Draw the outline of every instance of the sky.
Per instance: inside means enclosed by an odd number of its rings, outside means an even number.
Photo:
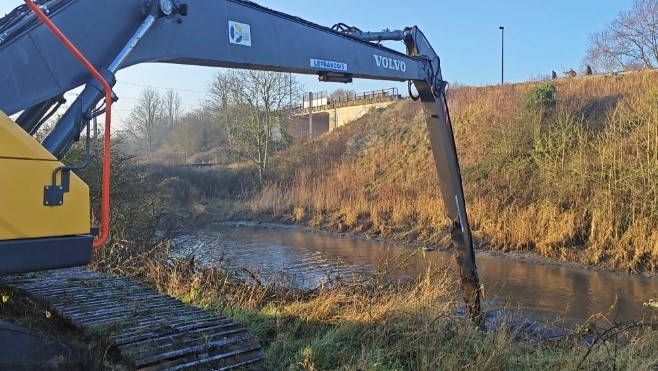
[[[504,41],[504,83],[521,82],[550,75],[553,69],[560,77],[567,69],[582,71],[590,35],[604,29],[620,12],[631,9],[633,0],[461,0],[457,1],[435,0],[408,0],[404,1],[382,0],[341,0],[323,1],[301,0],[254,0],[259,4],[327,27],[340,22],[355,26],[364,31],[379,31],[387,28],[392,30],[417,25],[424,33],[440,57],[443,77],[450,83],[480,86],[499,84],[501,79],[501,41]],[[148,63],[118,71],[115,91],[120,100],[114,105],[119,128],[126,119],[145,85],[161,91],[172,89],[180,93],[184,110],[188,111],[199,107],[211,78],[220,69],[214,68]],[[356,80],[351,84],[320,83],[315,76],[298,76],[307,91],[331,91],[342,87],[360,92],[396,87],[406,95],[406,84],[382,81]],[[22,4],[23,0],[0,0],[0,17]],[[401,50],[402,42],[386,42],[385,46]]]

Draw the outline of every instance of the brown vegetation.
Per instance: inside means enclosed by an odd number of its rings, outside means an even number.
[[[619,366],[641,370],[655,368],[658,354],[655,326],[649,324],[608,324],[604,329],[594,324],[600,318],[595,316],[585,324],[571,331],[570,335],[551,340],[543,339],[537,330],[523,330],[523,320],[500,316],[498,328],[484,333],[467,320],[454,315],[457,305],[454,300],[456,285],[449,270],[444,267],[431,267],[413,282],[386,285],[377,274],[370,279],[357,282],[335,281],[333,288],[321,288],[311,291],[294,290],[284,286],[241,282],[234,273],[223,268],[195,267],[191,260],[180,260],[168,265],[163,259],[145,259],[141,268],[143,278],[154,283],[159,290],[201,307],[227,315],[247,326],[262,344],[266,355],[265,365],[267,369],[286,370],[371,370],[516,369],[615,369]]]
[[[469,216],[479,246],[505,250],[532,251],[544,256],[628,271],[656,271],[658,259],[658,75],[649,70],[638,74],[595,76],[554,81],[556,102],[554,106],[528,106],[528,96],[546,86],[536,83],[480,88],[462,87],[449,90],[449,101],[464,180]],[[350,232],[420,243],[446,245],[448,221],[444,214],[420,105],[407,100],[384,110],[376,110],[353,124],[308,143],[294,146],[274,160],[269,184],[243,207],[247,216],[290,221],[342,232]]]

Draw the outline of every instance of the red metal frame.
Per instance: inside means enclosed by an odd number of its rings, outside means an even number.
[[[36,15],[66,47],[104,87],[106,104],[105,117],[105,128],[102,173],[101,206],[101,223],[100,234],[96,240],[92,243],[92,248],[96,249],[101,247],[107,242],[109,235],[110,201],[109,203],[110,171],[111,158],[110,155],[110,147],[111,143],[110,136],[111,111],[112,99],[112,89],[108,83],[97,70],[57,27],[32,0],[23,0],[26,4]]]

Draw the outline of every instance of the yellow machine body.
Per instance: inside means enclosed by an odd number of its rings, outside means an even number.
[[[90,233],[89,198],[89,188],[83,181],[71,173],[69,191],[64,195],[63,205],[51,206],[44,205],[44,186],[52,184],[52,171],[63,165],[32,137],[2,112],[0,110],[0,167],[3,178],[0,182],[0,241],[62,236],[83,235]]]

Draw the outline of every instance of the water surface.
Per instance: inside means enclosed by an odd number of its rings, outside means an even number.
[[[345,277],[384,270],[383,265],[408,256],[414,251],[413,247],[369,240],[349,238],[297,228],[285,228],[249,223],[223,223],[209,227],[197,234],[180,239],[187,245],[187,251],[194,251],[197,256],[209,263],[222,260],[232,268],[245,268],[256,275],[264,282],[291,281],[302,287],[311,288],[330,283],[338,276]],[[658,298],[658,280],[653,278],[542,263],[516,258],[475,253],[481,281],[484,285],[485,295],[484,310],[491,310],[503,308],[520,310],[531,317],[539,319],[563,319],[582,321],[597,313],[607,313],[611,321],[626,321],[643,320],[653,312],[642,304],[652,298]],[[425,272],[429,264],[435,267],[449,264],[456,277],[457,271],[451,255],[440,251],[420,252],[411,257],[403,269],[394,270],[389,266],[389,279],[412,279]]]

